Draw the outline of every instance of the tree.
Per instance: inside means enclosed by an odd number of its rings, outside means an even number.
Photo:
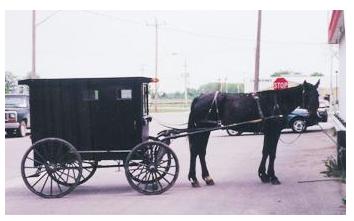
[[[17,76],[12,73],[13,72],[5,71],[5,94],[12,93],[14,93],[16,91],[17,85]]]
[[[198,89],[199,93],[207,93],[214,92],[220,90],[220,83],[216,82],[213,82],[209,83],[201,85]]]
[[[227,83],[222,85],[222,92],[237,93],[243,93],[244,91],[244,84],[238,83]],[[214,82],[213,83],[209,83],[201,85],[198,90],[199,93],[209,93],[217,91],[220,91],[221,86],[220,83]]]
[[[272,75],[271,73],[271,77],[275,77],[288,76],[290,75],[290,72],[288,71],[280,71],[276,72],[275,71]]]

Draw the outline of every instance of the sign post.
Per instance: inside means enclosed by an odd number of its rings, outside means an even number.
[[[273,86],[274,90],[279,90],[283,89],[288,88],[288,82],[285,78],[281,77],[277,78],[273,83]]]

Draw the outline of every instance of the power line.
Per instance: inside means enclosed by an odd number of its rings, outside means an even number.
[[[198,37],[207,38],[211,38],[222,39],[232,41],[246,41],[252,43],[257,39],[253,38],[244,38],[240,37],[223,35],[211,33],[203,33],[190,30],[183,28],[181,28],[175,25],[169,23],[168,26],[165,22],[164,25],[166,26],[159,29],[164,30],[168,30],[183,33],[194,36]],[[86,10],[82,12],[85,12],[94,15],[104,17],[121,22],[124,22],[132,24],[145,26],[147,24],[146,23],[134,20],[129,19],[125,19],[115,16],[99,12]],[[263,44],[290,44],[311,45],[327,45],[327,42],[315,42],[293,41],[283,41],[265,40],[261,40],[262,45]],[[152,26],[150,25],[148,24],[148,26]],[[158,25],[162,25],[162,22],[161,24]]]
[[[169,30],[173,31],[187,34],[192,35],[198,37],[213,38],[229,40],[234,41],[248,41],[252,43],[257,39],[253,38],[242,38],[234,36],[229,36],[216,34],[208,33],[203,33],[192,31],[185,29],[177,27],[172,27],[168,26],[170,27],[166,27],[162,28],[165,30]],[[265,40],[261,40],[262,43],[271,44],[293,44],[322,45],[327,45],[327,42],[311,42],[291,41],[293,42],[287,41],[283,41]]]
[[[41,21],[35,24],[36,28],[37,27],[47,21],[61,11],[62,10],[58,10],[52,13]]]
[[[87,13],[94,15],[108,18],[109,19],[117,21],[122,22],[138,25],[146,25],[142,22],[141,22],[129,19],[122,18],[115,16],[99,12],[86,10],[81,11]]]

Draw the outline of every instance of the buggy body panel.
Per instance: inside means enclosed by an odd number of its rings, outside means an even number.
[[[124,78],[87,78],[65,79],[31,79],[19,81],[19,84],[24,84],[29,86],[30,90],[30,100],[32,131],[32,143],[44,138],[51,137],[61,138],[71,143],[80,152],[87,152],[87,154],[82,154],[83,159],[87,158],[92,159],[123,159],[127,154],[122,155],[118,153],[131,149],[138,144],[148,140],[148,127],[149,122],[145,120],[148,114],[147,106],[147,85],[153,79],[142,77],[126,77]],[[103,154],[108,151],[117,152],[114,154]],[[102,154],[90,154],[90,152],[102,152]]]

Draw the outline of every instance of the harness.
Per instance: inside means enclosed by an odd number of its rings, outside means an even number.
[[[259,116],[263,121],[265,118],[264,114],[263,113],[260,101],[260,96],[259,98],[258,93],[253,93],[251,94],[254,99],[256,103]],[[275,94],[274,93],[273,100],[274,104],[273,106],[272,115],[282,115],[281,112],[280,107],[278,103],[277,95]]]
[[[218,91],[217,90],[214,94],[214,96],[207,114],[205,118],[206,119],[200,122],[205,123],[217,124],[217,126],[223,126],[222,122],[220,119],[220,115],[218,103],[218,96],[220,92]],[[258,95],[258,93],[253,93],[251,94],[256,103],[259,116],[262,121],[266,120],[265,119],[260,100],[260,98]],[[272,113],[273,116],[277,114],[281,115],[280,107],[278,103],[277,95],[275,93],[273,97],[274,104],[273,108]],[[215,107],[216,117],[216,121],[210,120],[209,121],[209,117],[212,112],[214,107]]]
[[[221,121],[220,118],[219,108],[217,98],[218,100],[219,91],[216,91],[214,95],[213,99],[207,114],[205,118],[206,119],[200,122],[202,123],[206,123],[217,124],[217,126],[223,126]],[[216,121],[210,120],[208,120],[210,115],[212,111],[214,106],[215,106],[216,118],[217,118]]]

